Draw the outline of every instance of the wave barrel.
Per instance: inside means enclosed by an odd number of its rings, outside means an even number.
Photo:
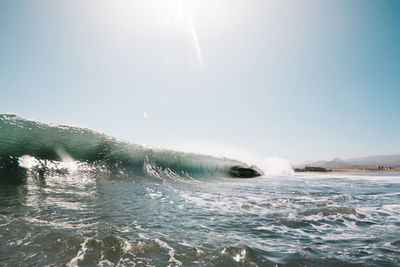
[[[262,175],[262,172],[255,167],[254,166],[248,167],[236,166],[234,166],[230,168],[229,172],[230,176],[237,178],[251,178],[258,177]]]
[[[0,114],[0,161],[6,161],[28,155],[38,160],[62,161],[65,155],[75,161],[91,164],[100,164],[118,172],[126,172],[141,177],[151,176],[164,177],[174,176],[193,177],[218,177],[249,178],[261,176],[262,172],[254,166],[249,166],[242,162],[230,159],[192,153],[186,153],[163,149],[149,148],[102,134],[83,128],[60,125],[53,125],[25,119],[12,114]]]

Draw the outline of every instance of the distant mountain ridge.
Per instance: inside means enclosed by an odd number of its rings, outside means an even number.
[[[375,169],[379,166],[396,168],[400,168],[400,154],[393,155],[379,155],[362,157],[347,159],[343,160],[339,158],[336,158],[330,161],[324,161],[324,160],[312,162],[313,161],[309,161],[293,166],[296,168],[303,168],[307,166],[318,167],[329,169]]]

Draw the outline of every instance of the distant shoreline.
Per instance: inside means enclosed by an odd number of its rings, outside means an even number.
[[[312,166],[312,168],[308,169],[307,168],[303,169],[294,168],[295,172],[299,172],[299,173],[303,172],[308,173],[314,172],[319,173],[355,173],[353,172],[360,173],[383,173],[400,172],[400,168],[384,169],[385,170],[373,169],[333,169],[315,168],[315,170]]]
[[[328,170],[328,172],[335,173],[347,173],[351,172],[366,173],[387,173],[396,172],[400,172],[400,168],[394,168],[390,169],[379,170],[363,169],[332,169]]]

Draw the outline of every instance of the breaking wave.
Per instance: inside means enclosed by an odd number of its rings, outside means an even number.
[[[262,171],[257,168],[236,160],[199,154],[179,152],[171,150],[150,148],[125,141],[83,128],[60,125],[53,125],[25,119],[13,114],[0,114],[0,170],[16,169],[21,167],[28,168],[33,166],[58,167],[60,162],[69,165],[69,168],[85,164],[104,167],[109,171],[122,172],[132,174],[136,176],[167,177],[173,176],[186,177],[194,177],[217,176],[226,177],[249,178],[262,175]]]

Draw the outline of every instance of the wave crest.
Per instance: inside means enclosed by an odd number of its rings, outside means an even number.
[[[84,163],[106,165],[108,169],[120,172],[128,172],[140,176],[159,176],[163,177],[176,176],[187,177],[218,176],[248,178],[262,175],[262,171],[254,166],[249,166],[242,162],[230,159],[191,153],[187,153],[164,149],[153,149],[115,138],[83,128],[60,125],[52,125],[24,119],[12,114],[0,114],[0,160],[8,164],[2,164],[4,170],[15,166],[15,160],[22,166],[30,165],[25,155],[29,155],[39,162],[50,161],[68,162],[73,165],[75,161]]]

